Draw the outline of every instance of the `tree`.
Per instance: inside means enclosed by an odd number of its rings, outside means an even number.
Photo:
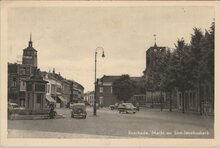
[[[113,93],[119,101],[123,101],[125,102],[127,101],[133,96],[134,92],[134,82],[130,79],[129,75],[122,75],[121,77],[113,82]]]
[[[190,52],[189,54],[190,49],[188,45],[185,43],[184,39],[178,39],[176,46],[176,52],[174,56],[175,56],[176,64],[173,68],[174,68],[175,72],[174,78],[176,79],[175,86],[183,95],[182,100],[182,111],[184,114],[185,110],[185,91],[190,90],[192,87],[191,79],[192,73],[191,68],[189,62]]]
[[[162,71],[162,73],[160,75],[161,79],[161,83],[160,88],[162,90],[166,93],[166,97],[169,93],[169,100],[170,112],[172,112],[172,100],[171,93],[173,89],[174,91],[175,87],[175,71],[174,67],[176,64],[173,54],[174,56],[174,53],[171,53],[170,49],[168,49],[165,56],[163,60],[163,64],[161,65]]]

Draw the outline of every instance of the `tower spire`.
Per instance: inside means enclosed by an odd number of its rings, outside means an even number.
[[[156,41],[156,34],[152,35],[154,36],[154,42],[155,42],[154,46],[156,47],[157,46]]]
[[[29,47],[32,47],[32,33],[30,33],[30,36]]]

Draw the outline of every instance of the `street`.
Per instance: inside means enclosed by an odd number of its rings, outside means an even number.
[[[65,118],[59,119],[35,120],[8,120],[8,130],[9,128],[8,137],[11,138],[39,138],[48,137],[52,138],[56,137],[67,138],[97,138],[101,137],[122,138],[126,138],[128,137],[133,138],[137,137],[150,138],[214,138],[214,120],[212,116],[202,116],[191,114],[183,114],[180,112],[170,112],[166,111],[166,110],[162,112],[158,109],[142,109],[135,114],[120,114],[116,111],[113,111],[107,108],[97,110],[97,116],[93,116],[93,110],[90,106],[87,109],[87,119],[75,119],[71,118],[70,113],[70,109],[56,109],[59,114],[65,115]]]

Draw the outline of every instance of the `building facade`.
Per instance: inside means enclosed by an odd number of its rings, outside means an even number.
[[[85,102],[92,106],[94,105],[94,91],[90,91],[92,92],[88,92],[84,93],[84,102]]]
[[[99,106],[104,107],[108,107],[110,105],[114,104],[118,102],[115,95],[113,93],[113,82],[121,77],[119,76],[109,76],[105,75],[100,79],[98,79],[98,84],[96,88],[96,98],[97,96],[96,101],[98,105],[99,103]]]
[[[70,80],[63,78],[60,74],[59,72],[58,75],[55,71],[55,69],[53,69],[53,72],[42,72],[42,74],[44,78],[44,80],[48,81],[47,88],[47,99],[48,103],[56,103],[56,107],[58,108],[63,107],[67,107],[68,103],[73,102],[79,102],[83,101],[83,97],[84,87],[80,84],[72,80]]]
[[[40,71],[37,66],[37,50],[33,48],[33,43],[30,36],[30,40],[27,48],[23,49],[23,51],[22,64],[14,63],[8,63],[8,102],[11,103],[16,103],[20,106],[25,107],[23,108],[27,109],[27,113],[31,113],[39,112],[43,113],[43,112],[47,113],[47,109],[45,97],[46,95],[46,85],[47,81],[44,81],[40,74]]]
[[[71,80],[72,81],[72,85],[71,89],[73,97],[72,102],[83,102],[84,87],[82,85],[75,81]]]
[[[37,53],[36,49],[33,48],[33,44],[30,37],[30,40],[28,46],[28,47],[23,50],[22,64],[14,63],[8,63],[8,101],[11,102],[16,103],[21,106],[25,107],[25,103],[24,102],[26,94],[26,80],[31,78],[30,77],[33,75],[37,68]]]
[[[213,92],[211,92],[211,89],[209,84],[201,84],[200,89],[198,87],[184,92],[177,91],[177,107],[179,111],[182,111],[184,107],[184,111],[187,112],[196,112],[201,114],[210,115],[214,115],[214,96],[212,96]]]

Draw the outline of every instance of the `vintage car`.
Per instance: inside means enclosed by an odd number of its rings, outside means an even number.
[[[132,103],[123,103],[119,105],[118,108],[119,113],[128,113],[126,114],[131,113],[135,114],[136,112],[136,107],[134,107]]]
[[[24,110],[25,108],[18,105],[19,104],[13,103],[8,103],[8,109],[10,113],[18,112],[20,110]]]
[[[84,118],[85,119],[87,115],[86,108],[86,107],[85,103],[74,103],[71,110],[71,117],[74,118]]]
[[[108,107],[112,110],[116,110],[117,109],[119,104],[117,102],[115,105],[111,105]]]
[[[8,119],[10,119],[12,114],[23,114],[21,113],[25,114],[25,108],[18,105],[19,104],[13,103],[8,103]]]

